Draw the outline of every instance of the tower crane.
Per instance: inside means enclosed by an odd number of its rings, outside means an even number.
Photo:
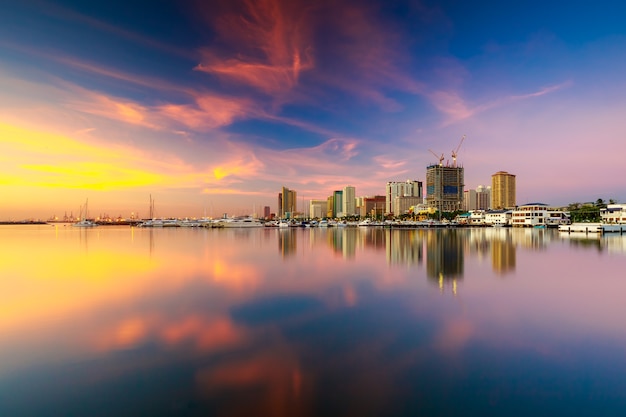
[[[433,151],[429,149],[429,150],[435,157],[439,159],[439,166],[442,166],[444,158],[445,158],[443,153],[440,155],[438,155]]]
[[[457,165],[457,155],[460,148],[466,136],[467,135],[463,135],[461,139],[459,144],[456,149],[451,152],[453,160],[453,167],[456,167]]]

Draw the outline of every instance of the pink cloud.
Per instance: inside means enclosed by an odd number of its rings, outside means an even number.
[[[473,115],[474,110],[470,109],[462,98],[458,93],[451,91],[436,91],[427,95],[436,109],[448,116],[448,120],[456,121],[465,119]]]
[[[197,96],[195,104],[166,104],[154,107],[155,112],[160,116],[164,116],[172,122],[176,124],[180,124],[190,129],[199,130],[213,129],[218,127],[230,125],[238,118],[245,118],[249,112],[251,106],[247,100],[208,95],[207,94]]]
[[[206,48],[201,51],[201,61],[194,69],[212,74],[221,79],[250,86],[270,95],[285,93],[290,90],[297,84],[301,72],[313,67],[306,22],[307,7],[277,0],[262,0],[260,1],[242,1],[214,19],[220,43],[230,49],[234,47],[240,51],[236,56],[225,59],[212,50]]]
[[[451,90],[441,91],[435,91],[427,95],[433,105],[441,112],[447,116],[444,125],[452,124],[469,118],[485,111],[508,105],[514,102],[541,97],[556,92],[572,85],[572,81],[566,81],[561,83],[546,87],[541,88],[535,92],[519,95],[512,95],[501,97],[479,105],[472,106],[466,102],[458,91]]]

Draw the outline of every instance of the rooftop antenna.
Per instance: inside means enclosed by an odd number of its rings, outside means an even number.
[[[466,136],[467,135],[463,135],[456,149],[451,152],[453,160],[453,167],[456,167],[457,165],[457,158],[458,152]]]

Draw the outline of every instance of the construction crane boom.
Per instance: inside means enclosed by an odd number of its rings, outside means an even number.
[[[443,165],[443,161],[445,158],[443,153],[440,155],[438,155],[433,151],[429,149],[430,152],[437,158],[438,158],[439,162],[439,166],[441,166]]]
[[[457,161],[456,163],[458,152],[466,136],[467,135],[463,135],[456,149],[452,151],[453,165],[455,168],[457,165]]]

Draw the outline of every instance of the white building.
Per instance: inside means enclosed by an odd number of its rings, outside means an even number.
[[[327,215],[327,200],[311,200],[310,203],[309,218],[325,218]]]
[[[508,210],[496,210],[492,211],[485,212],[485,224],[495,226],[507,226],[511,225],[512,215],[512,211]]]
[[[545,220],[547,226],[557,227],[560,225],[566,225],[571,223],[570,217],[569,213],[557,210],[549,210],[548,216]]]
[[[550,217],[548,205],[543,203],[531,203],[520,206],[512,212],[512,227],[523,227],[546,226],[546,219]]]
[[[485,211],[483,210],[470,210],[469,213],[470,215],[468,220],[469,224],[474,225],[481,225],[485,224]]]
[[[385,213],[397,214],[398,215],[403,213],[394,213],[394,206],[396,197],[414,197],[423,198],[422,189],[422,182],[415,180],[407,180],[404,182],[389,182],[386,184],[385,207]]]
[[[606,208],[600,209],[600,215],[603,223],[607,223],[622,224],[626,224],[626,204],[609,204]]]

